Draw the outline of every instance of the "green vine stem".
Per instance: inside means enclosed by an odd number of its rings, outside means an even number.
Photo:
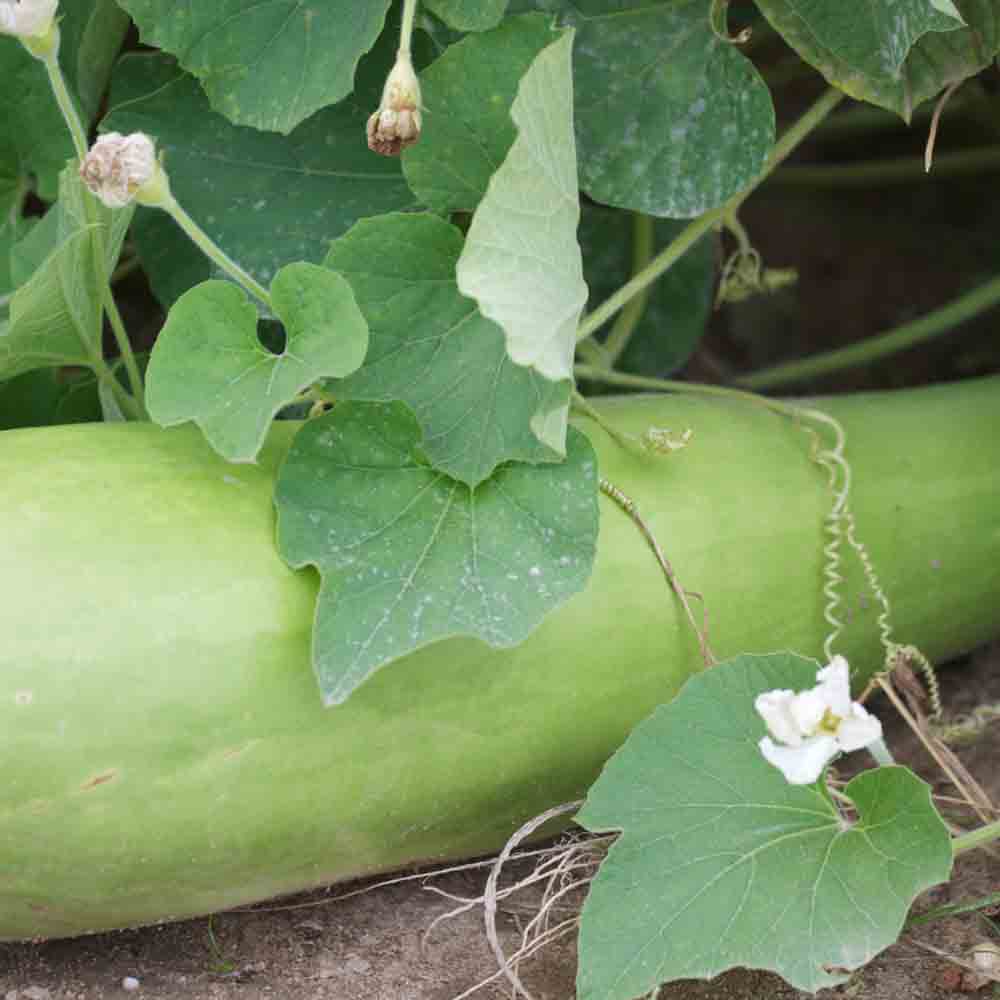
[[[268,291],[223,251],[201,228],[176,200],[172,194],[168,194],[165,200],[157,203],[160,208],[169,213],[193,243],[221,269],[236,281],[270,310],[271,302]]]
[[[618,386],[662,392],[674,392],[693,395],[735,399],[751,403],[787,417],[798,419],[804,414],[799,408],[750,392],[725,386],[679,381],[624,373],[584,364],[578,364],[573,367],[576,378]]]
[[[646,309],[651,289],[647,287],[634,297],[619,314],[604,344],[604,357],[609,367],[613,367],[626,348]],[[654,221],[650,216],[642,213],[633,213],[632,222],[632,273],[637,274],[647,266],[652,258],[655,246]]]
[[[788,166],[775,173],[772,182],[775,186],[808,188],[817,187],[841,188],[848,187],[875,187],[889,184],[914,182],[926,180],[927,176],[923,154],[916,156],[825,166]],[[991,147],[954,151],[935,155],[931,178],[971,175],[1000,170],[1000,145]]]
[[[583,318],[577,333],[577,343],[588,339],[612,317],[654,282],[706,233],[737,208],[791,153],[833,110],[843,98],[843,92],[831,87],[782,136],[776,144],[764,169],[749,186],[722,205],[704,214],[684,228],[681,233],[644,268],[592,312]]]
[[[970,850],[984,846],[994,841],[1000,840],[1000,819],[957,837],[952,840],[952,849],[955,856]]]
[[[956,326],[1000,304],[1000,275],[927,315],[853,345],[800,360],[781,364],[736,379],[736,383],[744,388],[759,391],[799,382],[873,362],[939,336],[950,333]]]
[[[85,192],[84,203],[88,222],[92,227],[91,242],[98,280],[102,282],[101,305],[108,318],[126,370],[132,395],[126,394],[105,362],[97,372],[102,381],[108,382],[123,409],[134,418],[145,418],[145,411],[142,378],[118,308],[104,274],[106,249],[103,234],[94,214],[95,201],[91,193]],[[58,27],[54,25],[41,48],[29,48],[45,66],[52,91],[71,137],[77,159],[81,161],[86,157],[88,148],[86,132],[66,83],[59,61],[60,36]]]
[[[53,27],[51,41],[43,54],[37,56],[43,63],[46,69],[52,91],[70,133],[77,159],[81,161],[85,158],[88,148],[86,133],[66,84],[58,59],[59,49],[59,32],[57,27]]]

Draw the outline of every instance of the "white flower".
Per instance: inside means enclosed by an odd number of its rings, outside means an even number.
[[[421,100],[421,89],[408,52],[400,51],[397,56],[397,60],[385,83],[379,108],[368,120],[366,129],[369,148],[373,151],[385,156],[397,156],[404,148],[417,142],[421,133],[422,121],[420,108]]]
[[[47,34],[52,25],[58,6],[58,0],[0,0],[0,33],[26,38],[38,37]]]
[[[766,736],[758,744],[765,758],[780,770],[791,784],[810,784],[817,780],[828,762],[840,753],[860,749],[882,738],[882,729],[879,720],[850,698],[848,661],[837,655],[828,666],[818,671],[816,687],[799,693],[780,689],[763,693],[755,699],[755,708],[764,720],[770,733],[778,743]]]
[[[149,137],[142,133],[134,133],[126,136],[113,132],[99,137],[91,148],[80,167],[80,175],[87,187],[109,207],[120,208],[132,201],[144,186],[148,185],[156,176],[159,170],[154,143]]]

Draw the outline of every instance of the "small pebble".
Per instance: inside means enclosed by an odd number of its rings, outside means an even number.
[[[140,982],[136,977],[128,976],[122,979],[122,988],[126,991],[132,992],[138,990],[140,986]]]
[[[51,993],[47,988],[36,986],[29,986],[19,993],[22,1000],[51,1000]]]

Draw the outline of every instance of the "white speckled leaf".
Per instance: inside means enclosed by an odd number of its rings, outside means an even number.
[[[900,0],[873,3],[869,0],[839,0],[835,4],[825,0],[766,0],[762,7],[770,11],[769,16],[778,23],[794,20],[812,34],[817,44],[853,70],[870,77],[899,80],[904,62],[916,42],[926,33],[956,30],[961,26],[961,19],[936,9],[931,0]]]
[[[500,648],[520,643],[548,613],[584,587],[592,569],[598,525],[596,457],[583,434],[570,430],[565,463],[536,466],[510,464],[474,490],[428,467],[419,456],[420,428],[404,404],[340,403],[324,417],[308,422],[299,432],[280,471],[275,491],[279,551],[294,568],[315,564],[322,576],[313,642],[313,662],[324,702],[338,705],[373,672],[409,652],[449,636],[468,635]]]
[[[713,32],[706,0],[537,0],[534,6],[557,13],[562,23],[574,26],[577,34],[574,56],[575,113],[581,188],[596,201],[661,217],[692,218],[719,205],[752,181],[762,168],[775,140],[774,112],[768,88],[739,47],[722,40]]]
[[[516,365],[507,354],[503,332],[458,291],[454,269],[464,242],[460,230],[435,215],[414,213],[382,216],[360,222],[333,244],[324,264],[347,278],[370,327],[371,345],[361,369],[329,387],[337,398],[384,402],[400,400],[409,405],[423,430],[421,449],[434,467],[473,487],[492,474],[497,465],[509,461],[548,462],[560,460],[564,454],[571,381],[550,382],[533,370]]]
[[[817,785],[793,786],[760,753],[757,744],[766,730],[753,705],[755,695],[770,690],[812,687],[818,663],[789,652],[760,656],[739,656],[690,678],[679,696],[636,727],[592,788],[577,821],[592,831],[622,830],[592,883],[581,917],[577,990],[578,1000],[632,1000],[673,979],[709,978],[735,966],[773,970],[796,988],[812,992],[838,983],[897,939],[912,901],[922,890],[947,879],[953,862],[949,834],[931,801],[930,788],[902,766],[863,772],[842,790],[857,809],[857,818],[848,822]]]
[[[181,3],[176,0],[119,0],[139,27],[141,40],[176,56],[181,66],[199,78],[213,108],[234,123],[287,134],[310,115],[348,95],[353,88],[355,70],[360,57],[372,47],[383,27],[390,0],[324,0],[308,4],[300,0],[217,0]]]
[[[274,355],[259,342],[257,308],[240,288],[231,282],[207,281],[186,292],[173,306],[154,347],[147,372],[147,404],[151,418],[164,427],[194,420],[217,452],[233,463],[254,461],[274,416],[300,392],[321,378],[348,375],[362,363],[368,343],[367,326],[346,280],[328,269],[304,262],[287,265],[278,272],[271,287],[272,308],[285,327],[286,343],[283,353]]]
[[[1000,48],[1000,0],[957,0],[953,3],[928,0],[898,0],[893,4],[873,4],[860,0],[831,4],[818,0],[758,0],[758,8],[799,55],[850,96],[888,108],[908,119],[916,106],[940,93],[945,86],[973,75],[990,64]]]
[[[532,368],[554,383],[571,377],[577,326],[588,292],[582,276],[582,258],[576,234],[580,214],[573,125],[572,56],[573,32],[569,31],[539,54],[523,78],[510,112],[519,133],[475,212],[457,268],[459,290],[477,301],[481,312],[505,330],[508,352],[515,363]]]

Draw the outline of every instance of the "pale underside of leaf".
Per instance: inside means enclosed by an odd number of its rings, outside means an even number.
[[[532,367],[552,382],[571,378],[577,326],[587,295],[576,231],[580,216],[572,117],[572,34],[570,30],[539,54],[522,80],[511,113],[519,134],[476,210],[457,269],[459,290],[478,301],[481,312],[505,330],[508,353],[517,364]]]

